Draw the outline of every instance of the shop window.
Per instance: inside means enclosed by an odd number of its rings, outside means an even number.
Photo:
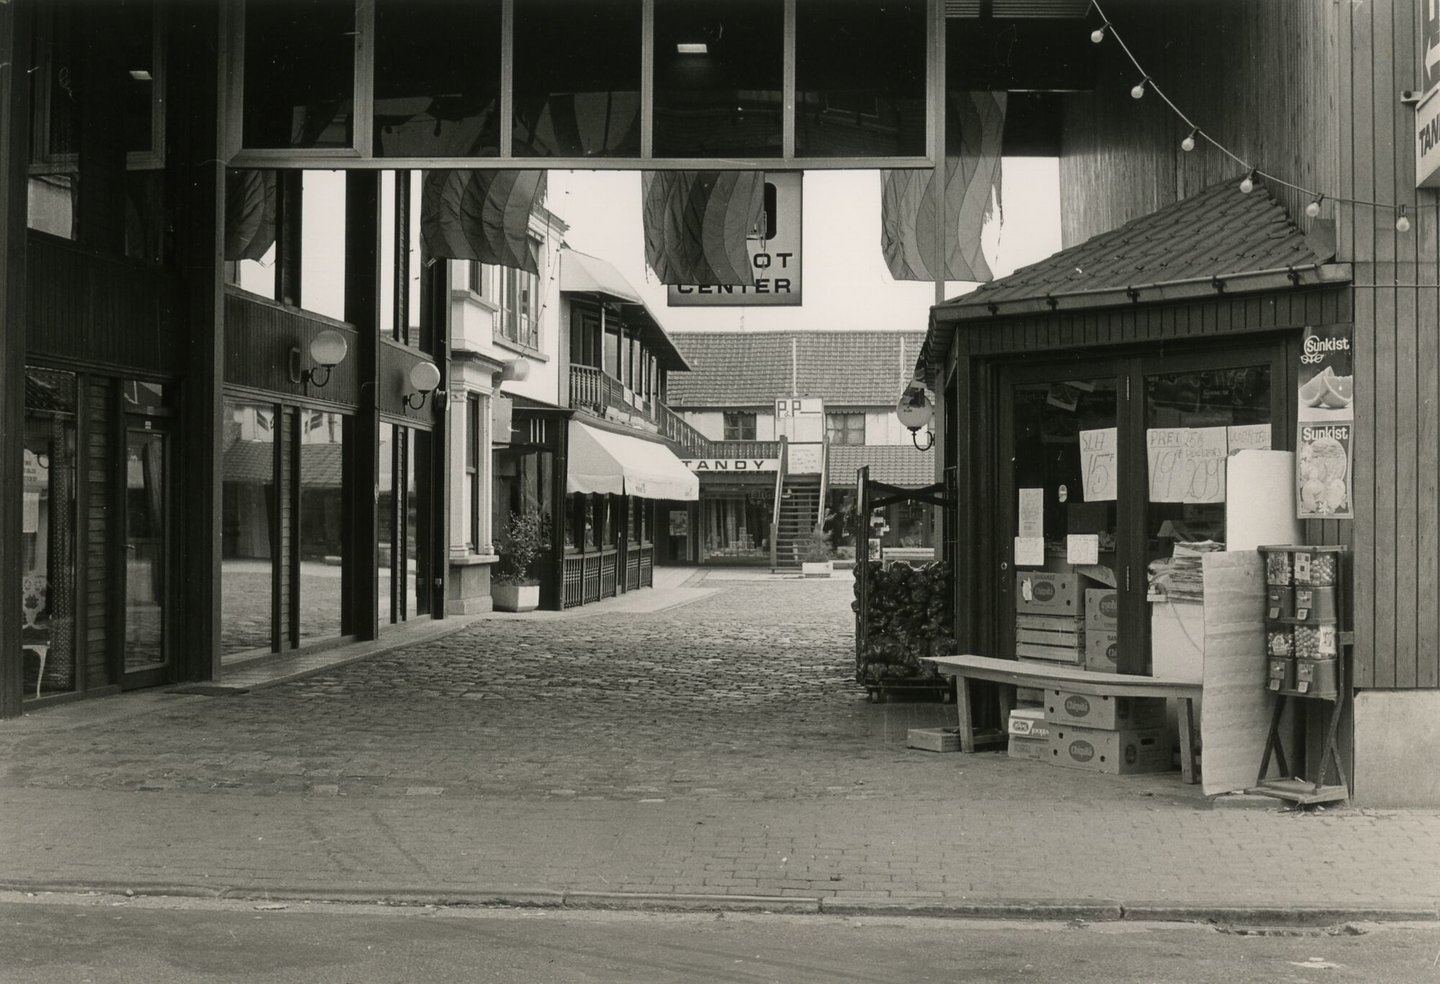
[[[653,141],[656,156],[668,157],[774,157],[782,154],[783,118],[782,93],[784,65],[784,4],[775,0],[656,0],[654,20],[654,108]]]
[[[701,562],[757,561],[769,558],[769,529],[774,491],[755,489],[727,491],[701,501]]]
[[[832,157],[922,156],[926,148],[926,4],[921,0],[880,3],[876,0],[796,0],[795,58],[796,92],[795,140],[797,156]]]
[[[489,545],[482,542],[481,528],[482,524],[482,478],[479,467],[483,435],[482,430],[481,401],[478,395],[472,394],[467,396],[463,499],[469,510],[467,529],[468,537],[467,546],[472,553],[489,553]]]
[[[273,556],[276,549],[276,510],[275,487],[277,408],[273,405],[226,401],[222,436],[221,593],[221,657],[251,650],[270,650],[272,639]]]
[[[513,154],[517,157],[585,157],[634,156],[640,155],[642,7],[640,0],[543,0],[515,4],[513,56]]]
[[[865,413],[826,413],[827,439],[833,445],[863,445],[865,441]]]
[[[243,146],[248,149],[347,148],[354,146],[354,85],[357,32],[354,0],[314,0],[302,5],[289,0],[247,0],[244,6]]]
[[[723,439],[727,441],[756,440],[756,416],[755,412],[737,411],[729,411],[723,413]]]
[[[296,414],[298,425],[298,560],[298,641],[332,637],[342,634],[342,576],[347,560],[342,482],[344,419],[340,414],[304,409]]]
[[[404,554],[396,540],[396,532],[399,526],[396,521],[396,512],[402,497],[396,496],[397,442],[403,429],[382,420],[378,426],[377,545],[376,565],[378,586],[377,605],[378,621],[382,626],[395,620],[396,605],[394,572],[397,559]]]
[[[20,616],[23,696],[27,699],[77,690],[75,481],[76,477],[76,379],[73,374],[41,369],[26,369],[21,530],[21,579]]]
[[[71,4],[42,4],[37,8],[31,112],[31,160],[28,204],[30,228],[148,262],[161,262],[163,250],[163,183],[159,172],[164,160],[164,72],[162,19],[155,16],[154,2],[143,1],[92,8]]]
[[[376,157],[493,157],[499,153],[501,3],[497,0],[375,0],[373,142]]]

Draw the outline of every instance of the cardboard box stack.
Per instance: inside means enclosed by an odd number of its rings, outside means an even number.
[[[1119,775],[1169,771],[1171,767],[1171,748],[1166,727],[1166,703],[1164,698],[1134,698],[1085,695],[1055,689],[1047,690],[1044,711],[1049,740],[1050,761],[1055,765]]]
[[[1085,657],[1085,622],[1079,575],[1026,570],[1016,573],[1016,655],[1022,659],[1083,665]]]
[[[1038,761],[1047,761],[1050,757],[1050,739],[1051,731],[1046,721],[1044,707],[1038,706],[1018,706],[1010,712],[1007,729],[1008,735],[1008,757]]]
[[[1112,673],[1117,672],[1118,614],[1118,592],[1111,588],[1085,590],[1085,632],[1086,648],[1084,664],[1087,670]]]

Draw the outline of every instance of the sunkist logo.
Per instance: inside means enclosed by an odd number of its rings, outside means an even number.
[[[1033,586],[1032,596],[1036,601],[1045,602],[1052,600],[1056,594],[1056,588],[1051,582],[1045,581],[1036,581]]]
[[[1314,335],[1307,335],[1304,340],[1301,362],[1308,365],[1312,365],[1323,361],[1327,355],[1340,352],[1349,352],[1351,347],[1349,337],[1338,337],[1324,338]]]
[[[1071,695],[1066,700],[1064,706],[1067,713],[1075,717],[1083,717],[1088,715],[1090,711],[1090,705],[1088,701],[1085,697],[1077,695]]]
[[[1341,442],[1348,441],[1350,436],[1350,428],[1348,424],[1332,424],[1323,426],[1307,426],[1301,428],[1301,441],[1308,443],[1324,438],[1330,438]]]
[[[1075,740],[1070,743],[1069,748],[1069,754],[1076,762],[1087,762],[1094,758],[1095,752],[1093,745],[1089,742],[1084,740]]]
[[[1101,614],[1105,617],[1110,618],[1116,618],[1118,614],[1118,600],[1116,596],[1112,594],[1108,594],[1101,598],[1100,607]]]

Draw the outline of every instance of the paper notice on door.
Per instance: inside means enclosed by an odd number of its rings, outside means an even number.
[[[1099,563],[1099,537],[1095,534],[1072,534],[1067,536],[1067,562],[1073,565],[1093,565]]]
[[[1014,562],[1017,567],[1024,566],[1043,566],[1045,561],[1044,550],[1044,540],[1040,537],[1015,537],[1014,542]]]
[[[1084,502],[1114,501],[1117,497],[1118,471],[1118,428],[1080,431],[1080,449]]]
[[[1147,445],[1149,502],[1184,502],[1183,487],[1180,481],[1186,450],[1186,428],[1152,428],[1147,430]]]
[[[1182,465],[1183,501],[1187,503],[1217,503],[1225,501],[1226,487],[1226,460],[1228,456],[1228,427],[1190,428],[1186,435],[1186,450]]]
[[[1228,453],[1232,455],[1242,450],[1272,450],[1271,427],[1270,423],[1230,426],[1227,430]]]
[[[1044,538],[1044,491],[1040,488],[1021,488],[1019,492],[1018,528],[1017,535],[1021,538]]]

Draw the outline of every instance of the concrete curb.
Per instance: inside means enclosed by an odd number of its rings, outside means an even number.
[[[135,880],[123,882],[46,882],[0,881],[0,892],[74,894],[218,899],[244,901],[295,901],[408,906],[524,908],[673,912],[730,912],[826,915],[852,917],[910,917],[1049,922],[1182,922],[1234,927],[1280,929],[1314,929],[1351,923],[1440,923],[1440,905],[1422,906],[1313,905],[1279,906],[1213,903],[1153,902],[1126,903],[1120,900],[1009,899],[952,901],[934,898],[872,898],[837,899],[833,897],[596,892],[522,889],[339,888],[331,886],[291,886],[283,888],[245,885],[205,886]]]

